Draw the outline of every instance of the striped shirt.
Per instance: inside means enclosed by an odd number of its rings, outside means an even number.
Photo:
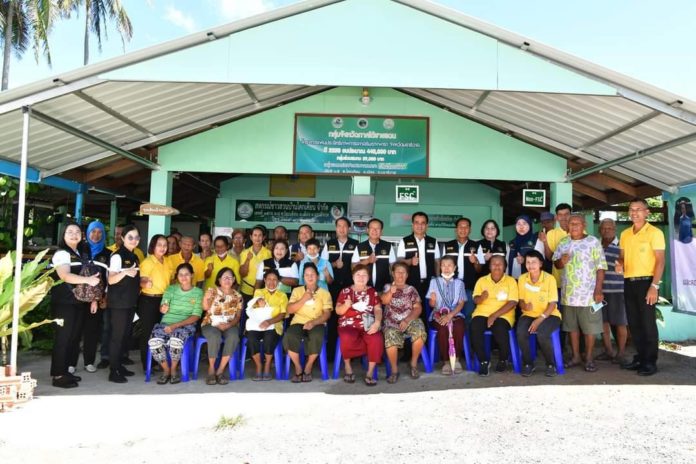
[[[620,255],[620,249],[618,245],[618,240],[616,237],[604,250],[605,257],[608,265],[608,269],[605,273],[603,285],[603,293],[624,293],[624,278],[623,274],[617,273],[615,270],[616,262]]]

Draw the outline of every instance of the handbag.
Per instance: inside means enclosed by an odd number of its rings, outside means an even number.
[[[77,284],[73,287],[73,294],[78,301],[83,302],[91,302],[97,300],[97,301],[102,299],[104,295],[104,284],[103,279],[100,278],[99,283],[95,286],[91,286],[85,283]],[[82,268],[78,275],[85,277],[89,277],[100,272],[94,263],[91,261],[83,261]]]

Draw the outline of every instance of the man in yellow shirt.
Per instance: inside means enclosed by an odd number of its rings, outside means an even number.
[[[122,230],[124,226],[123,224],[116,226],[114,233],[114,237],[115,243],[107,247],[106,248],[112,252],[115,252],[123,243]],[[141,264],[144,261],[145,257],[143,253],[137,246],[133,251]]]
[[[234,257],[228,254],[229,244],[227,237],[223,236],[217,236],[214,241],[214,253],[205,259],[205,281],[204,290],[215,287],[215,282],[218,272],[225,267],[231,269],[235,277],[238,286],[241,282],[239,267],[239,261]]]
[[[178,266],[183,263],[190,263],[194,270],[193,285],[201,287],[205,279],[205,266],[204,261],[193,253],[193,249],[195,244],[193,237],[187,236],[183,236],[180,242],[181,252],[168,256],[169,263],[172,270],[175,273]]]
[[[634,226],[623,231],[620,237],[620,257],[616,265],[616,272],[624,272],[624,297],[629,329],[638,354],[630,362],[621,365],[622,369],[637,370],[638,375],[649,376],[657,372],[658,343],[659,337],[655,316],[655,305],[658,299],[658,291],[665,265],[665,242],[663,232],[647,222],[649,211],[647,201],[640,199],[634,199],[629,204],[628,214]]]

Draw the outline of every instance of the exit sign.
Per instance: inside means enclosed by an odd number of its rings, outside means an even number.
[[[543,189],[523,189],[523,207],[546,207],[546,191]]]
[[[419,186],[415,185],[396,185],[396,203],[419,203]]]

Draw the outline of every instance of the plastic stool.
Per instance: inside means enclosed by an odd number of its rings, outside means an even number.
[[[181,376],[182,382],[189,382],[189,373],[191,354],[194,344],[194,336],[190,336],[186,341],[184,345],[180,362]],[[147,357],[145,375],[145,382],[149,382],[151,377],[152,361],[152,357],[150,349],[148,344],[147,353]],[[171,362],[171,359],[169,354],[169,350],[167,350],[167,360]]]
[[[552,332],[551,338],[554,354],[554,359],[556,366],[556,371],[558,375],[564,375],[565,371],[560,339],[560,328]],[[535,332],[534,334],[530,334],[529,340],[530,352],[532,356],[532,360],[535,360],[537,355],[537,337]],[[521,349],[518,348],[520,363],[522,362]]]
[[[326,333],[324,339],[322,346],[319,356],[319,360],[321,372],[321,378],[325,381],[329,379],[328,370],[327,356],[326,351]],[[291,360],[289,354],[285,353],[285,372],[284,379],[289,381],[290,375]],[[300,350],[299,355],[301,364],[303,364],[305,359],[304,348],[304,341],[302,341]]]
[[[513,370],[516,374],[521,372],[521,356],[516,337],[516,332],[514,328],[508,331],[510,352],[509,360],[511,360],[513,365]],[[492,331],[487,330],[484,332],[485,340],[485,347],[486,355],[490,360],[492,337]],[[478,372],[479,368],[479,361],[476,355],[473,354],[471,365],[471,370]]]
[[[282,351],[282,338],[276,346],[274,350],[274,362],[276,374],[276,380],[283,380],[282,361],[283,352]],[[248,343],[248,338],[244,337],[240,344],[241,353],[240,357],[239,370],[239,380],[244,379],[245,375],[244,370],[245,360],[247,351]],[[261,354],[263,357],[263,345],[261,345]]]
[[[196,341],[194,355],[194,359],[192,364],[193,380],[197,380],[202,346],[207,343],[207,339],[203,336],[199,336]],[[231,354],[228,366],[230,380],[236,380],[237,378],[238,367],[239,347]],[[218,352],[217,356],[216,367],[219,362],[220,355]]]

